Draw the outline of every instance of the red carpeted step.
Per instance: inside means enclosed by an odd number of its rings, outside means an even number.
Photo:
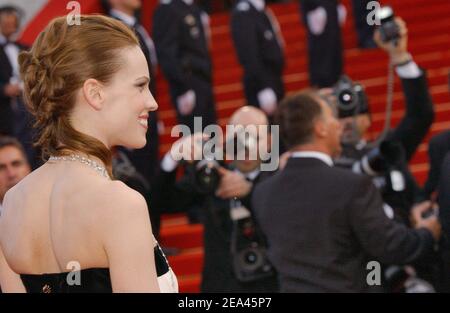
[[[179,291],[182,293],[199,293],[200,291],[201,275],[199,274],[193,274],[193,275],[177,277],[179,284]]]
[[[196,249],[183,250],[180,254],[168,257],[169,262],[171,266],[176,269],[176,275],[188,275],[192,273],[199,273],[202,271],[203,263],[203,248],[194,248]]]
[[[182,225],[170,227],[162,227],[160,234],[160,242],[163,247],[172,247],[184,249],[190,249],[200,247],[203,245],[203,236],[202,238],[203,226],[200,224],[189,224],[185,225]]]

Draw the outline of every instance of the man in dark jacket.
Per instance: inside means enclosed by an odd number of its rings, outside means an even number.
[[[432,137],[429,142],[428,147],[428,151],[430,167],[427,180],[424,186],[424,198],[430,198],[437,188],[441,177],[443,163],[446,156],[450,151],[450,130],[441,133]]]
[[[291,153],[291,157],[282,171],[258,185],[253,193],[252,200],[255,216],[267,238],[269,257],[279,274],[281,292],[354,292],[377,291],[382,287],[377,282],[373,287],[367,276],[366,267],[370,261],[377,261],[389,264],[408,263],[427,255],[440,235],[440,226],[435,216],[425,219],[421,215],[429,206],[428,202],[417,206],[413,209],[416,230],[413,230],[388,218],[384,212],[381,196],[368,177],[354,174],[350,171],[333,167],[332,157],[341,151],[340,140],[341,128],[332,108],[314,92],[302,92],[286,99],[280,104],[276,119],[280,125],[280,132]]]
[[[12,40],[12,36],[19,30],[19,15],[16,8],[7,6],[7,7],[0,7],[0,134],[5,135],[15,135],[14,127],[13,123],[14,117],[13,105],[16,105],[17,99],[22,95],[22,88],[20,84],[20,78],[18,62],[19,52],[25,48]]]
[[[441,275],[441,281],[442,285],[440,291],[443,292],[450,292],[450,152],[448,152],[442,163],[441,172],[442,173],[438,187],[438,194],[437,201],[439,208],[439,218],[442,224],[443,232],[443,239],[441,243],[442,270]]]
[[[197,7],[193,0],[162,0],[154,12],[153,23],[153,36],[162,72],[168,81],[173,104],[176,110],[178,122],[189,127],[194,133],[194,117],[202,117],[202,125],[207,126],[216,123],[216,115],[212,82],[212,62],[209,52],[210,36],[209,19],[208,15]]]
[[[0,7],[0,108],[0,134],[4,134],[16,137],[24,147],[28,161],[33,170],[42,164],[38,151],[33,146],[35,131],[32,127],[33,123],[33,118],[26,108],[22,94],[22,89],[23,83],[20,77],[19,70],[18,57],[21,51],[29,48],[13,40],[13,38],[19,30],[20,26],[21,13],[20,9],[13,6]]]
[[[395,71],[401,80],[405,103],[405,114],[394,129],[390,129],[384,141],[390,145],[396,145],[401,152],[394,165],[403,176],[404,188],[397,188],[391,184],[391,176],[389,171],[371,174],[382,191],[382,195],[385,202],[398,216],[407,217],[409,213],[409,209],[416,202],[422,199],[420,190],[414,178],[409,169],[408,163],[412,158],[431,127],[434,117],[434,111],[432,99],[429,90],[425,70],[420,68],[415,62],[407,47],[408,38],[406,23],[398,17],[397,22],[400,28],[401,37],[396,45],[390,42],[386,44],[380,40],[379,32],[375,32],[375,39],[380,48],[387,52],[395,67]],[[365,104],[364,108],[357,108],[356,115],[351,109],[347,115],[345,110],[339,110],[339,115],[343,130],[343,151],[340,157],[335,160],[337,166],[347,166],[351,167],[374,149],[373,142],[368,141],[368,132],[371,122],[369,106]]]
[[[277,104],[284,96],[284,86],[282,77],[284,66],[284,43],[278,23],[274,14],[267,8],[264,0],[241,0],[236,3],[231,16],[231,31],[234,44],[238,57],[240,63],[244,70],[243,82],[247,104],[260,107],[268,116],[272,116],[276,108]]]
[[[319,88],[330,87],[337,82],[343,71],[343,49],[342,45],[340,20],[343,21],[343,17],[339,18],[338,5],[338,0],[300,0],[300,6],[302,19],[307,31],[308,52],[309,66],[309,76],[311,85]]]
[[[199,155],[190,154],[191,150],[187,148],[180,149],[180,147],[189,147],[202,142],[203,134],[199,133],[192,136],[180,139],[173,145],[172,152],[165,155],[162,162],[162,169],[154,195],[153,205],[163,208],[176,208],[180,211],[184,211],[195,206],[201,208],[202,212],[201,220],[204,226],[203,242],[204,246],[204,261],[201,288],[201,292],[278,292],[277,279],[272,270],[265,272],[263,268],[263,261],[249,282],[247,276],[243,279],[241,273],[246,272],[245,261],[239,257],[239,252],[245,250],[240,245],[249,247],[248,242],[264,244],[264,237],[257,235],[251,235],[259,233],[259,228],[254,223],[250,199],[255,186],[268,177],[272,173],[261,171],[261,158],[255,159],[236,160],[229,164],[222,164],[219,170],[220,182],[216,190],[206,192],[195,179],[196,163],[190,163],[185,166],[185,173],[180,179],[176,178],[178,163],[175,159],[182,159],[184,163],[200,159]],[[246,126],[251,125],[267,125],[268,121],[264,113],[257,108],[248,106],[240,109],[232,116],[229,124]],[[268,139],[259,136],[258,144],[260,149]],[[249,268],[254,267],[250,255]],[[202,152],[200,145],[197,151]],[[247,230],[242,234],[243,229]]]

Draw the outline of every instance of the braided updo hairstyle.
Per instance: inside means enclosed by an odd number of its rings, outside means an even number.
[[[98,157],[110,170],[111,164],[111,151],[99,140],[75,130],[70,121],[70,114],[74,106],[77,92],[88,78],[92,78],[106,84],[111,80],[114,74],[118,72],[125,61],[120,55],[120,50],[128,47],[139,46],[139,42],[132,30],[121,22],[111,18],[99,15],[81,15],[81,25],[69,25],[65,16],[56,18],[39,34],[30,51],[21,53],[19,57],[20,70],[24,84],[24,97],[28,108],[35,118],[35,127],[37,131],[37,138],[35,145],[41,147],[43,159],[51,155],[59,156],[69,151],[78,151],[88,155]]]

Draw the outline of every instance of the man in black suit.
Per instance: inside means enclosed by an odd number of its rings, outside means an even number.
[[[275,274],[271,271],[253,275],[251,281],[240,278],[241,268],[238,264],[244,264],[243,260],[239,258],[242,240],[244,247],[248,245],[247,240],[262,245],[264,240],[259,234],[259,229],[253,225],[252,208],[250,200],[254,187],[269,176],[271,172],[261,170],[261,158],[253,159],[247,157],[243,160],[235,160],[229,164],[221,164],[219,170],[220,182],[216,190],[208,191],[200,187],[196,175],[196,166],[200,163],[192,162],[203,158],[196,153],[202,152],[202,133],[198,133],[190,137],[184,137],[178,140],[172,147],[172,152],[167,153],[162,162],[158,186],[154,193],[154,206],[184,211],[197,206],[202,210],[201,221],[204,226],[203,240],[204,246],[204,259],[201,288],[201,292],[278,292],[277,280]],[[263,111],[251,106],[245,106],[235,112],[229,121],[229,125],[241,125],[245,127],[255,125],[267,125],[268,121]],[[249,139],[249,145],[256,149],[261,149],[269,139],[263,135],[255,141]],[[182,164],[174,160],[181,160],[185,164],[183,177],[177,179],[177,168]],[[239,236],[244,223],[247,235]],[[197,149],[188,148],[197,145]],[[250,269],[255,265],[249,264]]]
[[[417,65],[408,50],[408,31],[405,23],[401,18],[397,18],[401,35],[396,46],[393,42],[385,43],[381,41],[379,31],[375,32],[375,40],[381,49],[387,52],[395,67],[395,71],[401,80],[405,103],[405,114],[395,128],[389,130],[384,142],[398,146],[403,155],[398,157],[398,164],[393,164],[402,175],[404,183],[401,189],[391,184],[390,171],[373,173],[374,180],[382,191],[383,199],[399,217],[408,217],[411,206],[416,202],[423,200],[420,189],[409,169],[408,163],[412,158],[427,134],[434,120],[434,109],[432,99],[428,87],[426,71]],[[373,149],[373,144],[369,140],[369,131],[372,121],[368,104],[365,100],[365,107],[360,107],[355,110],[339,110],[339,116],[343,129],[343,152],[340,157],[336,159],[336,165],[350,168],[359,161]]]
[[[193,0],[161,0],[154,13],[153,22],[153,36],[161,68],[169,84],[172,101],[176,110],[178,122],[189,127],[194,134],[194,117],[202,117],[202,126],[207,126],[216,123],[216,113],[213,93],[212,76],[212,63],[209,51],[210,37],[209,18],[207,14],[199,9]]]
[[[231,30],[232,36],[239,61],[244,70],[243,82],[247,104],[260,107],[269,117],[272,116],[276,108],[277,104],[284,96],[285,91],[282,77],[284,66],[284,43],[278,23],[275,16],[270,9],[266,8],[265,0],[241,0],[236,3],[231,16]]]
[[[450,292],[450,152],[448,152],[442,163],[441,170],[442,175],[441,175],[438,187],[438,194],[437,201],[439,208],[439,218],[442,224],[443,234],[443,239],[441,243],[441,254],[443,262],[442,270],[441,274],[442,280],[442,286],[440,291],[445,292]]]
[[[429,206],[428,202],[414,207],[415,230],[410,229],[402,224],[398,224],[386,216],[380,194],[369,178],[362,175],[357,175],[347,170],[334,167],[332,158],[341,151],[340,141],[341,129],[332,107],[315,92],[303,92],[287,98],[280,104],[276,116],[282,137],[290,149],[291,156],[283,170],[259,184],[254,191],[252,199],[255,216],[267,238],[269,257],[278,272],[282,292],[359,292],[380,290],[381,286],[369,286],[366,268],[369,261],[378,261],[389,264],[408,263],[426,255],[432,250],[434,242],[440,237],[440,226],[435,216],[425,219],[420,216]]]
[[[311,85],[320,88],[329,87],[335,84],[341,75],[343,70],[343,50],[340,21],[343,22],[343,15],[339,19],[338,6],[338,0],[300,0],[300,6],[302,19],[307,31],[308,52],[309,66],[309,76]]]
[[[14,127],[13,122],[14,118],[13,103],[21,94],[20,79],[18,61],[18,56],[23,47],[12,40],[12,36],[16,33],[19,27],[19,18],[17,9],[13,7],[2,7],[0,10],[0,134],[7,135],[14,135]]]
[[[24,147],[27,158],[33,169],[37,167],[42,163],[36,150],[33,146],[34,132],[32,128],[33,121],[31,115],[26,109],[22,96],[22,83],[19,72],[18,56],[21,51],[28,48],[12,39],[19,29],[20,25],[21,12],[18,8],[11,6],[0,7],[0,109],[0,134],[8,135],[16,137]]]
[[[425,183],[423,193],[425,198],[430,198],[437,188],[441,177],[441,173],[443,173],[442,168],[443,163],[446,156],[450,151],[450,131],[446,131],[432,137],[429,142],[428,147],[428,151],[430,167],[427,180]]]
[[[371,11],[374,7],[370,5],[372,0],[353,0],[352,2],[354,21],[355,27],[357,32],[358,40],[358,46],[361,48],[376,48],[377,46],[373,39],[373,35],[375,26],[368,23],[368,16]]]

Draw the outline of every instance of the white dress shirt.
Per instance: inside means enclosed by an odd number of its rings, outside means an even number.
[[[293,152],[291,155],[292,158],[313,158],[318,159],[322,161],[331,167],[333,166],[333,162],[332,158],[328,155],[324,153],[315,151],[295,151],[297,152]]]
[[[137,21],[135,17],[131,15],[125,13],[121,11],[115,9],[111,9],[110,12],[110,13],[112,16],[117,18],[126,24],[131,27],[134,27]]]
[[[247,0],[259,11],[264,11],[265,7],[265,0]]]

